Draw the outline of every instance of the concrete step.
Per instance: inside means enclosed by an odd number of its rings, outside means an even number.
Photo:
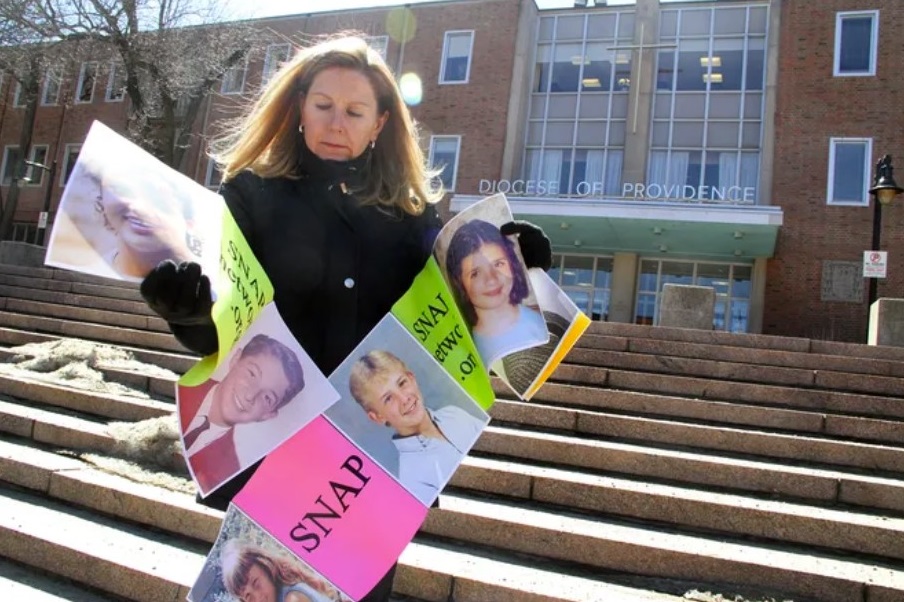
[[[725,381],[675,375],[656,374],[565,364],[561,364],[552,381],[545,384],[534,399],[540,401],[548,398],[551,403],[558,402],[557,393],[565,396],[570,404],[583,405],[607,402],[607,395],[612,395],[614,405],[619,406],[619,394],[637,393],[711,401],[746,404],[781,409],[825,412],[870,418],[887,418],[895,420],[904,418],[904,398],[879,396],[768,385]]]
[[[38,279],[100,285],[129,290],[138,291],[138,284],[121,280],[91,275],[85,273],[45,266],[39,268],[9,264],[0,264],[0,280],[6,275],[19,276],[26,276]]]
[[[74,581],[61,579],[48,576],[46,571],[13,563],[0,558],[0,599],[10,601],[35,602],[120,602],[125,599],[103,594],[88,589]]]
[[[7,458],[3,479],[20,475],[45,496],[13,490],[0,485],[0,513],[9,514],[9,525],[0,519],[0,533],[13,530],[26,549],[21,551],[16,561],[34,564],[27,550],[39,548],[45,560],[62,553],[90,554],[90,549],[81,549],[78,535],[70,540],[65,534],[93,530],[100,553],[84,560],[93,565],[104,565],[109,583],[135,578],[134,571],[141,568],[125,558],[121,564],[103,554],[105,547],[130,552],[145,538],[153,539],[142,546],[142,557],[154,556],[154,573],[137,575],[141,585],[129,600],[160,600],[174,588],[180,592],[190,585],[200,568],[199,554],[206,554],[206,547],[185,537],[195,538],[210,545],[216,537],[223,514],[195,504],[191,496],[136,483],[92,469],[77,460],[35,450],[10,449],[13,445],[0,443],[0,458]],[[442,544],[415,542],[402,555],[395,590],[425,600],[533,600],[549,602],[614,599],[641,602],[671,601],[679,598],[609,583],[584,575],[582,571],[545,570],[497,551],[478,561],[473,555]],[[40,525],[40,520],[53,520],[63,534],[49,532]],[[188,576],[169,562],[189,562]],[[178,547],[181,553],[171,559],[166,557],[167,546]],[[110,521],[106,516],[123,518],[143,525]],[[22,458],[31,456],[30,467],[26,471]],[[42,471],[46,479],[36,483],[35,474]],[[9,467],[15,456],[18,467]],[[1,543],[0,553],[9,556]]]
[[[75,294],[80,295],[93,296],[137,302],[143,302],[137,287],[127,287],[116,282],[108,283],[94,283],[81,280],[57,278],[50,279],[36,278],[30,275],[6,275],[0,275],[0,283],[8,286],[37,289]]]
[[[75,306],[120,312],[137,315],[155,316],[154,312],[142,301],[134,301],[91,295],[79,295],[71,293],[32,288],[18,287],[0,284],[0,297],[7,297],[8,301],[17,300],[35,301],[70,306]]]
[[[777,461],[793,461],[799,466],[786,466],[787,470],[831,471],[846,468],[867,470],[874,476],[896,479],[904,465],[904,448],[714,427],[511,402],[499,401],[491,410],[494,419],[502,422],[502,426],[492,422],[476,445],[476,449],[498,454],[563,463],[583,469],[615,470],[608,458],[602,458],[604,450],[620,450],[625,457],[658,456],[662,464],[704,463],[709,465],[707,485],[727,485],[737,473],[748,467],[758,473],[777,474],[772,465]],[[53,385],[9,378],[0,380],[14,397],[42,404],[43,409],[0,400],[0,429],[64,447],[99,449],[111,448],[102,425],[108,420],[138,420],[166,415],[173,411],[173,405],[164,401],[124,398],[119,400]],[[54,404],[73,412],[96,417],[88,420],[71,415],[59,415],[52,410]],[[721,483],[711,481],[718,473],[717,465],[728,461]],[[784,488],[775,491],[792,496],[807,497],[811,495]],[[524,430],[523,425],[539,425],[551,432]],[[585,454],[572,460],[572,450],[584,450]],[[543,448],[545,455],[538,457],[529,450]],[[657,473],[640,472],[646,476],[665,476]],[[654,449],[650,444],[654,441],[661,445]],[[824,490],[817,499],[826,499]]]
[[[692,358],[625,353],[592,349],[574,348],[568,355],[566,360],[570,363],[633,371],[695,376],[728,381],[736,381],[832,390],[894,396],[900,397],[904,392],[904,378],[891,377],[782,367]]]
[[[189,370],[200,359],[197,355],[183,349],[181,352],[172,352],[149,349],[121,344],[115,344],[116,347],[130,353],[136,360],[181,374]],[[31,343],[41,343],[57,341],[68,339],[79,339],[79,337],[70,337],[51,334],[41,333],[13,328],[0,327],[0,345],[8,347],[15,347]],[[5,357],[10,357],[14,353],[8,348],[2,351]],[[110,344],[102,341],[98,341],[103,344]]]
[[[848,602],[854,600],[901,600],[904,596],[904,566],[887,563],[879,565],[872,561],[863,562],[806,549],[796,550],[683,534],[600,518],[590,518],[521,507],[510,503],[458,496],[444,496],[440,510],[429,515],[421,530],[435,535],[460,537],[464,532],[472,544],[502,546],[525,554],[540,554],[555,559],[579,558],[585,563],[610,570],[678,579],[709,581],[721,580],[736,584],[759,585],[766,583],[793,596],[806,596],[825,602]]]
[[[604,475],[670,484],[710,488],[727,493],[747,492],[780,497],[788,501],[859,506],[898,513],[904,512],[904,481],[897,477],[877,475],[869,471],[800,465],[721,454],[658,447],[650,445],[577,438],[559,434],[526,431],[494,426],[491,422],[473,448],[477,455],[490,455],[499,459],[533,462],[546,466],[573,468]]]
[[[194,580],[201,570],[208,548],[205,543],[191,541],[112,519],[45,497],[0,486],[0,556],[20,563],[42,568],[62,577],[132,600],[154,602],[184,600]]]
[[[138,314],[76,306],[22,299],[5,298],[5,310],[25,315],[35,315],[47,318],[57,318],[62,320],[83,322],[158,332],[170,333],[167,323],[158,317],[146,314]]]
[[[744,347],[851,357],[883,360],[904,361],[904,348],[885,346],[873,346],[861,344],[769,335],[700,330],[608,322],[592,322],[587,334],[636,339],[649,339],[708,344],[729,347]]]
[[[497,401],[489,412],[496,424],[528,425],[586,436],[591,435],[626,441],[646,441],[691,448],[715,450],[790,460],[904,472],[904,422],[856,419],[833,421],[833,433],[815,429],[811,432],[802,432],[789,423],[777,429],[760,430],[745,424],[726,426],[665,418],[653,418],[508,401]],[[858,438],[879,440],[870,442],[857,441]],[[870,437],[858,437],[861,430]],[[812,415],[817,419],[826,420],[825,416]]]
[[[182,353],[189,353],[172,335],[168,333],[88,323],[16,313],[8,311],[0,311],[0,327],[31,331],[73,338],[78,338],[112,344],[116,344]]]

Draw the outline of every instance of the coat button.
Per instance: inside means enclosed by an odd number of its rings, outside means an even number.
[[[353,288],[355,285],[355,283],[354,279],[350,278],[346,278],[344,281],[344,286],[349,289]]]

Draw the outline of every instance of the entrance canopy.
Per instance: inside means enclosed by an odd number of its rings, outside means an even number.
[[[528,220],[542,227],[550,238],[555,252],[566,253],[610,254],[618,252],[636,253],[645,256],[652,255],[732,261],[750,261],[773,256],[778,230],[784,220],[780,207],[737,204],[638,201],[512,196],[507,199],[516,218]],[[451,210],[457,213],[482,198],[476,195],[454,195],[451,201]]]

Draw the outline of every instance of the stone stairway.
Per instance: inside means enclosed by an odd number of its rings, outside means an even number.
[[[492,421],[401,559],[394,587],[400,598],[435,601],[619,601],[718,600],[706,591],[753,600],[892,602],[904,601],[904,349],[596,322],[532,402],[517,402],[499,382]],[[101,342],[131,351],[136,359],[160,369],[139,371],[106,365],[103,379],[129,387],[132,393],[91,392],[18,371],[0,371],[0,599],[33,599],[10,595],[38,583],[38,574],[51,573],[49,585],[33,589],[51,600],[183,600],[218,532],[222,514],[196,504],[182,477],[177,488],[128,479],[82,453],[118,454],[110,422],[133,422],[171,414],[174,379],[196,362],[143,305],[135,287],[57,270],[0,265],[0,361],[18,361],[14,346],[76,339]]]

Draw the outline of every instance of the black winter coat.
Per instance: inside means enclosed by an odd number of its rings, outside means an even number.
[[[223,185],[220,191],[251,249],[274,285],[276,307],[292,334],[323,372],[329,375],[390,310],[393,303],[406,292],[430,256],[434,240],[442,224],[432,205],[420,216],[412,216],[400,210],[370,205],[361,206],[352,194],[366,164],[366,158],[348,162],[323,161],[309,152],[300,164],[301,179],[276,178],[264,179],[245,171]],[[222,510],[256,470],[255,464],[203,500],[205,504]],[[204,354],[213,352],[197,341],[210,340],[210,333],[181,331],[179,338],[186,346]]]

